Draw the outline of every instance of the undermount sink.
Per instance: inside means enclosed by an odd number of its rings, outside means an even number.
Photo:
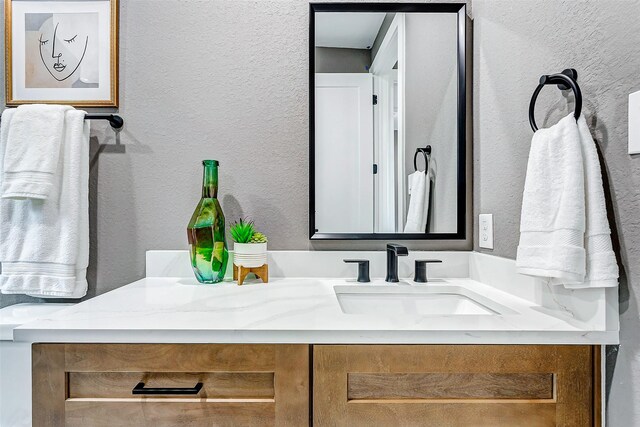
[[[420,316],[465,315],[499,315],[500,311],[487,307],[487,301],[479,302],[480,296],[457,286],[412,286],[406,283],[395,285],[373,286],[369,285],[347,286],[334,286],[334,291],[344,314],[352,314],[386,316]]]

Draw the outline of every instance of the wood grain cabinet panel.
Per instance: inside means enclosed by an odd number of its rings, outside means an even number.
[[[548,426],[594,426],[599,418],[594,412],[597,407],[598,395],[594,387],[595,348],[587,346],[475,345],[340,345],[336,346],[314,346],[313,377],[313,412],[314,426],[423,426],[453,427]]]
[[[33,349],[33,427],[46,426],[227,426],[303,426],[309,424],[309,345],[285,345],[101,344],[34,344]],[[131,390],[141,381],[145,388],[192,388],[198,383],[202,383],[202,388],[194,394],[133,395]]]
[[[347,396],[349,401],[373,399],[549,399],[554,398],[554,375],[550,373],[373,373],[347,373],[347,380],[348,387]]]

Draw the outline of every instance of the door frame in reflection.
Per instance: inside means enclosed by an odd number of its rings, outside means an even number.
[[[374,92],[377,96],[377,104],[374,110],[374,161],[377,166],[377,172],[374,176],[375,211],[374,226],[374,233],[386,232],[395,233],[404,228],[404,213],[406,209],[406,195],[404,158],[395,154],[405,152],[404,116],[405,26],[404,14],[397,13],[390,25],[369,71],[373,76]],[[397,143],[394,143],[394,122],[394,104],[397,96],[397,117]]]

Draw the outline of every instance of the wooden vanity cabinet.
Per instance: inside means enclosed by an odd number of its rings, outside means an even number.
[[[585,346],[496,345],[314,345],[313,382],[313,426],[400,426],[475,427],[594,426],[599,424],[599,347]]]
[[[476,427],[597,426],[600,421],[600,355],[598,346],[528,345],[312,345],[124,344],[34,344],[33,349],[33,426],[278,426],[393,426]],[[168,387],[179,388],[191,394],[132,394],[144,382],[143,389]]]
[[[93,427],[110,426],[304,426],[309,424],[309,345],[122,344],[33,344],[33,426],[89,426]],[[150,393],[149,388],[179,388],[181,392],[190,394],[132,394],[133,388],[144,382],[142,393]],[[199,390],[193,388],[198,383],[203,384]]]

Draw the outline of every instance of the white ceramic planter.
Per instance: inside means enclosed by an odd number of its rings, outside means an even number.
[[[267,263],[267,243],[234,243],[234,264],[237,266],[241,266],[250,268],[259,267]]]

